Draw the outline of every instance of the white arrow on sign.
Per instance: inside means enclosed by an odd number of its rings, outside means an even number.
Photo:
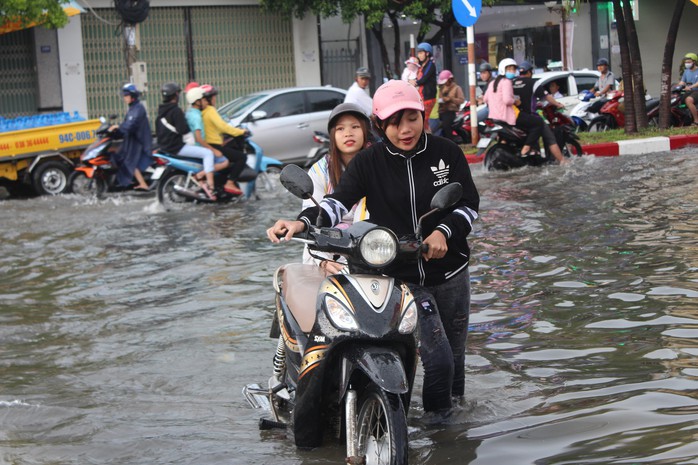
[[[476,9],[472,6],[470,4],[468,1],[469,0],[462,0],[462,2],[466,8],[469,12],[470,16],[475,17],[477,16]]]

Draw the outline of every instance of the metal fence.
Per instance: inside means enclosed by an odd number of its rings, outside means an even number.
[[[34,67],[34,56],[32,32],[29,28],[0,35],[0,55],[2,59],[0,66],[0,115],[7,118],[12,118],[36,113],[37,101],[37,90],[38,86],[37,77]]]
[[[175,81],[184,86],[189,79],[189,61],[193,62],[194,76],[199,83],[211,83],[219,89],[219,104],[249,92],[277,87],[295,86],[292,26],[290,19],[264,13],[256,6],[221,7],[151,8],[148,19],[139,25],[141,46],[138,59],[147,63],[148,91],[144,99],[152,121],[159,104],[159,88],[164,82]],[[83,15],[82,26],[87,87],[88,110],[90,117],[112,114],[124,115],[126,109],[119,94],[119,87],[129,80],[120,30],[112,24],[120,22],[112,9],[97,9],[97,13],[106,23],[91,15]],[[187,42],[191,41],[193,58],[188,56]]]
[[[354,81],[355,72],[360,62],[358,40],[353,40],[349,41],[344,40],[340,41],[322,41],[322,81],[323,85],[331,85],[342,88],[347,88],[351,86]],[[348,45],[343,47],[338,47],[338,43]]]

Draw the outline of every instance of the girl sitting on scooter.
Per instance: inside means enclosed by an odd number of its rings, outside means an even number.
[[[370,135],[370,121],[361,108],[353,103],[343,103],[334,108],[330,115],[328,126],[328,130],[330,141],[328,154],[317,162],[309,169],[308,173],[313,181],[314,189],[313,197],[320,203],[324,196],[333,192],[347,166],[357,153],[369,145]],[[343,265],[331,260],[321,260],[312,258],[306,246],[303,261],[307,264],[317,264],[331,275],[341,272]],[[364,197],[342,218],[343,225],[367,219],[368,215]],[[303,201],[302,209],[313,207],[313,201],[308,199]]]
[[[336,225],[363,196],[366,202],[373,223],[391,229],[398,237],[415,234],[416,220],[429,211],[433,195],[446,184],[457,182],[463,186],[462,198],[454,207],[429,217],[423,224],[424,243],[428,248],[415,263],[400,263],[386,269],[384,273],[408,283],[419,309],[420,354],[424,368],[423,407],[426,412],[447,413],[453,405],[453,398],[460,400],[464,394],[464,363],[470,304],[470,287],[468,267],[470,252],[466,238],[478,216],[479,196],[463,153],[456,144],[443,138],[425,133],[424,122],[425,107],[417,89],[402,80],[391,80],[381,86],[373,97],[373,122],[382,140],[357,154],[347,167],[334,191],[323,199],[320,210],[315,207],[304,210],[295,221],[279,220],[267,231],[268,239],[277,244],[281,235],[288,241],[294,234],[304,231],[321,213],[324,225]]]

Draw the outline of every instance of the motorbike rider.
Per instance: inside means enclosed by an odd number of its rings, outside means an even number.
[[[417,55],[420,65],[416,80],[408,81],[418,88],[419,92],[423,99],[425,108],[425,128],[427,132],[431,132],[428,123],[428,118],[436,102],[437,86],[437,79],[436,66],[432,59],[433,55],[433,48],[431,44],[424,42],[417,45]]]
[[[233,195],[239,195],[242,193],[233,182],[231,176],[231,171],[233,168],[233,162],[228,158],[217,148],[211,145],[206,141],[204,124],[202,112],[208,105],[208,101],[205,97],[205,88],[202,86],[190,89],[186,94],[186,97],[191,106],[186,113],[187,122],[195,137],[197,145],[207,148],[213,152],[216,158],[216,164],[213,171],[227,169],[228,179],[226,183],[223,187],[224,191]],[[198,180],[203,179],[204,173],[199,173],[194,177]],[[240,175],[238,170],[235,175]]]
[[[137,191],[148,191],[149,187],[142,174],[152,163],[152,136],[145,106],[139,101],[140,93],[135,85],[131,83],[126,83],[121,90],[124,101],[129,107],[123,122],[119,125],[113,125],[108,129],[117,137],[123,137],[124,141],[118,154],[116,162],[118,166],[117,175],[117,184],[125,187],[130,185],[136,178],[137,184],[133,189]]]
[[[213,152],[206,148],[185,143],[184,136],[193,138],[184,114],[178,104],[181,88],[176,82],[167,82],[161,88],[162,103],[158,109],[158,114],[156,122],[156,135],[162,151],[181,156],[202,159],[206,181],[201,183],[200,186],[208,198],[214,201],[218,199],[215,194],[214,173],[216,160]]]
[[[696,107],[696,102],[698,98],[698,55],[694,53],[687,53],[684,57],[684,71],[679,85],[685,86],[685,91],[690,91],[685,97],[684,101],[692,116],[693,120],[692,126],[698,126],[698,110]]]
[[[358,152],[370,145],[371,135],[369,118],[363,113],[363,109],[358,105],[351,103],[342,103],[335,107],[330,115],[328,125],[328,131],[330,142],[328,153],[309,169],[308,173],[314,184],[313,198],[320,202],[324,196],[333,192],[347,166]],[[332,260],[330,256],[323,260],[313,258],[306,247],[304,251],[304,263],[311,264],[316,264],[332,275],[342,271],[343,265]],[[363,197],[342,219],[341,224],[349,225],[356,221],[366,220],[368,216],[365,199]],[[310,208],[315,204],[309,199],[305,199],[302,205],[302,209]]]
[[[546,146],[558,162],[565,163],[566,161],[558,144],[554,133],[550,128],[536,112],[536,108],[537,100],[542,99],[558,108],[564,108],[564,105],[553,98],[544,86],[539,86],[535,92],[533,91],[535,82],[532,78],[532,74],[533,66],[527,61],[523,61],[519,66],[519,76],[513,80],[514,92],[517,98],[517,105],[520,111],[517,121],[517,125],[523,128],[534,127],[540,128],[540,133],[537,133],[542,136]],[[534,140],[529,134],[527,141],[537,146],[537,136]]]
[[[449,70],[444,70],[439,73],[437,83],[439,86],[439,91],[440,95],[438,107],[438,112],[442,130],[442,136],[447,138],[453,141],[453,132],[451,128],[456,117],[456,113],[465,101],[465,97],[462,88],[455,82],[453,73]]]
[[[371,74],[368,68],[364,67],[358,67],[355,72],[355,81],[348,90],[343,103],[353,103],[359,105],[367,116],[370,115],[372,106],[372,99],[369,90],[369,85],[371,77]]]
[[[606,96],[608,92],[614,89],[615,83],[615,78],[609,67],[609,61],[605,58],[600,58],[597,62],[597,69],[601,74],[594,86],[590,91],[593,92],[595,96]]]
[[[425,133],[424,123],[425,106],[417,89],[401,80],[391,80],[381,86],[375,93],[373,101],[373,122],[383,140],[358,153],[347,167],[334,191],[323,199],[320,210],[316,207],[304,210],[295,221],[279,220],[267,231],[268,238],[275,243],[301,232],[321,213],[324,225],[335,225],[365,195],[372,222],[393,230],[399,236],[414,235],[417,218],[429,211],[432,197],[442,186],[456,181],[463,185],[463,197],[452,208],[429,217],[423,224],[424,242],[428,248],[414,264],[396,264],[387,268],[385,274],[407,282],[419,307],[420,354],[424,369],[423,405],[426,412],[448,412],[453,404],[453,397],[461,399],[464,394],[464,362],[470,303],[470,289],[468,265],[470,253],[466,237],[472,230],[473,222],[478,218],[479,196],[466,161],[459,147],[451,141]]]
[[[203,96],[201,113],[203,121],[205,141],[212,147],[220,151],[230,161],[230,168],[227,182],[224,187],[225,192],[234,195],[241,195],[242,192],[235,182],[244,168],[246,163],[247,158],[244,152],[234,147],[231,143],[223,145],[223,136],[224,134],[234,137],[243,137],[249,134],[248,130],[235,127],[225,122],[216,109],[216,103],[218,91],[216,88],[210,85],[203,85],[202,89],[204,92]]]
[[[480,79],[484,84],[484,86],[476,86],[476,101],[478,105],[482,105],[484,102],[484,95],[489,85],[494,79],[492,73],[492,67],[489,63],[485,62],[480,64],[479,68],[480,72]],[[477,121],[480,122],[488,118],[489,110],[489,106],[485,106],[477,112]]]

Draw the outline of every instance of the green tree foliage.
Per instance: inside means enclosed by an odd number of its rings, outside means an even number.
[[[39,23],[45,26],[53,28],[59,28],[65,26],[68,21],[68,17],[63,9],[63,5],[67,4],[69,0],[0,0],[0,13],[2,16],[1,23],[14,22],[18,22],[23,26]]]

